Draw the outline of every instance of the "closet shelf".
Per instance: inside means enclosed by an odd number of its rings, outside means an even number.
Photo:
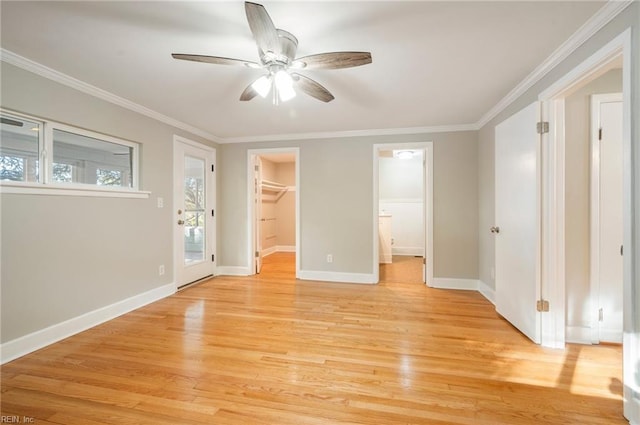
[[[261,185],[261,190],[264,195],[262,200],[269,202],[276,202],[288,191],[288,187],[282,184],[275,182],[267,180],[262,180]]]

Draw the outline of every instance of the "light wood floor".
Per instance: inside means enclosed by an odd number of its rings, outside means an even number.
[[[422,257],[406,256],[400,256],[394,255],[392,258],[392,263],[380,264],[379,273],[379,279],[381,283],[398,283],[423,284],[423,262]]]
[[[293,280],[293,256],[282,254],[269,256],[259,277],[218,277],[2,366],[1,414],[34,417],[36,424],[292,424],[623,424],[621,394],[621,347],[569,345],[566,350],[545,349],[531,343],[497,315],[492,305],[476,292],[429,289],[423,285],[388,282],[377,285],[337,284]]]

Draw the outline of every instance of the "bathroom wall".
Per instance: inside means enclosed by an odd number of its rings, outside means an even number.
[[[391,151],[381,154],[379,166],[379,201],[380,211],[392,214],[392,255],[424,255],[424,218],[423,187],[424,183],[423,166],[423,156],[420,151],[416,151],[416,155],[410,159],[402,159],[394,158]]]

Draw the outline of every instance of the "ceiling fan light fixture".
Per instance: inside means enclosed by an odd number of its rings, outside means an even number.
[[[268,73],[245,88],[240,97],[239,101],[249,101],[259,95],[265,99],[271,92],[274,105],[287,101],[296,96],[296,90],[326,103],[330,102],[335,98],[325,87],[308,77],[298,74],[291,75],[288,71],[322,69],[338,69],[355,67],[372,63],[371,52],[346,51],[330,52],[308,55],[296,59],[298,40],[294,35],[287,31],[276,28],[268,13],[263,5],[249,1],[245,1],[245,12],[248,24],[258,49],[259,63],[245,60],[224,57],[195,54],[171,53],[174,59],[208,63],[213,64],[243,66],[256,69],[262,69]]]
[[[269,93],[271,89],[272,83],[270,75],[264,75],[258,79],[252,84],[252,88],[262,97],[265,98]]]
[[[290,74],[284,70],[279,70],[275,75],[275,84],[280,100],[284,102],[289,100],[296,96],[296,92],[293,88],[293,80]]]

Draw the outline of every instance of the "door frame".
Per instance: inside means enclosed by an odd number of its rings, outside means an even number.
[[[631,29],[627,28],[604,46],[542,92],[538,97],[543,103],[543,120],[549,121],[550,131],[543,140],[543,144],[549,146],[548,150],[558,155],[551,155],[543,168],[543,178],[552,184],[544,194],[543,218],[547,223],[547,231],[543,237],[543,253],[551,262],[543,261],[543,279],[549,284],[542,288],[548,291],[544,296],[549,300],[553,313],[543,315],[543,338],[547,329],[547,346],[564,347],[565,333],[564,223],[565,219],[564,204],[564,98],[574,89],[603,74],[614,61],[622,59],[623,101],[623,224],[624,230],[623,241],[625,252],[623,263],[624,330],[623,341],[624,416],[632,423],[640,423],[640,387],[635,378],[640,366],[633,362],[640,357],[640,306],[634,286],[640,280],[633,262],[637,257],[634,231],[637,198],[635,194],[638,190],[633,179],[632,169],[633,165],[631,135]]]
[[[257,157],[272,154],[287,153],[294,154],[295,160],[295,239],[296,243],[295,250],[295,277],[299,279],[301,259],[300,234],[300,191],[301,187],[300,176],[300,156],[298,147],[285,147],[281,148],[247,149],[247,218],[247,253],[249,261],[248,268],[249,275],[254,275],[256,268],[256,262],[254,254],[256,251],[256,217],[254,205],[256,198],[254,188],[254,167]]]
[[[373,249],[372,257],[373,263],[373,282],[379,283],[379,230],[378,226],[379,206],[379,159],[381,150],[401,150],[405,149],[412,150],[423,150],[424,154],[423,177],[423,223],[425,246],[425,258],[426,258],[424,279],[427,286],[433,287],[434,266],[433,243],[433,141],[426,142],[402,143],[386,143],[373,145],[373,204],[372,208],[373,212],[373,241],[372,245]]]
[[[590,129],[591,130],[590,141],[591,154],[590,159],[590,169],[591,173],[590,180],[590,273],[591,321],[591,341],[594,345],[600,343],[601,334],[598,310],[600,294],[600,228],[601,224],[600,213],[601,200],[600,195],[601,171],[601,146],[597,137],[600,123],[594,119],[596,108],[598,119],[600,116],[600,104],[610,102],[623,102],[622,93],[609,93],[607,94],[595,94],[591,96],[590,111],[591,122]]]
[[[215,211],[217,206],[216,199],[217,195],[216,162],[216,149],[198,142],[176,135],[173,136],[172,200],[171,223],[172,223],[173,265],[173,281],[177,290],[180,286],[178,280],[178,270],[180,257],[178,253],[178,233],[174,226],[177,219],[176,211],[179,208],[175,194],[178,188],[182,186],[183,182],[177,182],[175,170],[179,160],[183,160],[178,158],[178,146],[183,145],[197,148],[206,152],[211,155],[211,165],[214,171],[210,173],[209,189],[207,192],[207,209],[211,208]],[[211,248],[210,253],[214,255],[214,259],[211,263],[211,275],[215,276],[217,273],[217,260],[215,256],[217,252],[217,216],[215,213],[210,219],[210,228],[206,237],[206,243]]]
[[[576,89],[605,73],[609,68],[610,64],[622,57],[623,61],[623,142],[625,153],[625,202],[629,203],[631,178],[629,161],[630,155],[630,59],[631,37],[630,30],[626,30],[541,93],[538,98],[543,103],[542,120],[549,122],[549,132],[543,135],[542,142],[543,229],[542,240],[542,297],[550,302],[550,312],[543,315],[542,324],[543,340],[541,345],[563,349],[565,342],[565,249],[564,232],[565,214],[564,201],[565,149],[564,126],[565,115],[564,98]],[[630,244],[630,234],[631,205],[625,204],[625,246]],[[631,275],[626,273],[625,288],[631,289]]]

